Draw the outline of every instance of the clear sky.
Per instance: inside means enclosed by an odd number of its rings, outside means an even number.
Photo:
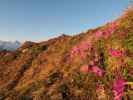
[[[45,40],[58,35],[61,33],[70,34],[68,35],[79,33],[83,31],[85,31],[91,28],[95,28],[96,27],[104,24],[116,18],[121,14],[124,9],[128,7],[128,6],[132,0],[0,0],[0,40],[17,40],[22,41],[27,40],[38,41]]]

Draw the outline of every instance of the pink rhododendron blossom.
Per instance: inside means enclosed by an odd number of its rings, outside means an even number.
[[[108,29],[108,33],[112,34],[114,31],[114,29],[110,28]]]
[[[110,28],[115,29],[118,27],[119,23],[117,22],[112,22],[110,26]]]
[[[86,50],[90,48],[91,46],[92,45],[88,42],[83,42],[79,44],[79,48],[83,50]]]
[[[110,35],[116,30],[119,24],[117,23],[119,22],[113,22],[109,25],[111,26],[107,29],[107,33]]]
[[[86,55],[87,54],[83,51],[82,50],[79,54],[81,59],[85,59]]]
[[[121,79],[117,79],[119,80],[115,80],[113,83],[113,88],[114,100],[121,100],[121,98],[123,94],[126,83],[125,80]]]
[[[89,71],[89,66],[87,65],[83,65],[80,69],[80,70],[83,74],[87,74]]]
[[[114,57],[118,57],[122,56],[122,52],[119,50],[115,50],[111,48],[109,50],[109,54]]]
[[[99,31],[98,30],[95,34],[96,38],[101,38],[102,37],[106,39],[115,31],[118,25],[118,23],[116,22],[114,22],[110,24],[109,28]]]
[[[93,66],[91,70],[95,75],[99,76],[103,76],[104,72],[104,70],[103,70],[97,66]]]
[[[109,30],[103,32],[103,36],[106,40],[110,35],[110,32],[107,31]]]
[[[101,31],[97,31],[95,34],[97,39],[98,38],[99,38],[103,36],[103,32]]]
[[[102,31],[100,31],[96,32],[95,34],[96,38],[101,38],[102,37],[106,39],[109,37],[114,30],[110,29]]]
[[[78,55],[82,58],[85,58],[86,56],[86,55],[85,51],[89,49],[91,46],[90,42],[86,41],[84,41],[79,44],[73,47],[70,53],[72,54],[70,54],[72,58],[73,57],[76,55]]]
[[[80,50],[79,48],[75,46],[75,47],[72,48],[71,53],[71,57],[75,56],[75,55],[79,54]]]
[[[77,47],[74,47],[71,52],[73,54],[77,53],[81,50]]]

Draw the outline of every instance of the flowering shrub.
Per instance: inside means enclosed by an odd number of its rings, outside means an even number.
[[[108,29],[102,30],[97,31],[95,34],[96,38],[98,39],[102,37],[105,39],[109,38],[110,35],[117,29],[118,23],[114,22],[110,24]]]
[[[98,38],[99,38],[103,36],[103,32],[101,31],[97,31],[95,34],[97,39]]]
[[[113,57],[121,57],[122,55],[122,51],[118,50],[117,50],[110,48],[109,50],[109,54]]]
[[[102,75],[103,77],[104,71],[105,70],[103,70],[97,66],[93,66],[91,70],[94,74],[101,77]]]
[[[73,47],[70,53],[71,57],[72,58],[78,55],[79,56],[82,58],[85,58],[86,56],[85,51],[89,49],[90,47],[91,49],[91,43],[87,41],[84,41],[80,43],[80,44]]]
[[[90,69],[88,65],[83,65],[80,69],[80,71],[84,74],[88,74],[90,72],[94,73],[96,76],[101,76],[99,77],[103,76],[104,72],[105,71],[97,66],[92,66]]]
[[[105,40],[109,38],[112,33],[114,33],[118,27],[119,23],[113,22],[114,23],[110,23],[108,27],[104,29],[96,31],[95,34],[96,41],[98,38],[97,45],[89,44],[92,42],[85,42],[87,41],[81,42],[77,45],[72,48],[71,53],[71,57],[75,57],[79,56],[82,58],[86,58],[86,51],[87,53],[90,48],[91,56],[91,60],[87,63],[89,64],[82,65],[80,69],[80,72],[84,74],[85,76],[90,75],[89,73],[93,74],[92,75],[91,77],[99,77],[93,80],[94,81],[98,81],[98,83],[101,77],[101,79],[106,77],[109,76],[109,80],[108,81],[105,79],[101,80],[104,82],[103,85],[101,85],[97,86],[96,91],[98,98],[98,100],[102,99],[101,98],[106,100],[107,98],[107,96],[105,92],[105,88],[103,86],[113,80],[113,78],[115,78],[118,76],[113,75],[113,73],[106,70],[107,66],[112,65],[110,66],[115,68],[113,68],[114,74],[115,72],[116,74],[115,70],[119,70],[118,69],[122,71],[121,66],[125,65],[125,67],[128,62],[129,64],[129,61],[123,60],[125,56],[125,52],[123,48],[121,49],[123,50],[117,49],[115,49],[105,45]],[[121,79],[117,79],[116,81],[115,79],[112,85],[112,90],[110,89],[111,90],[114,97],[114,100],[121,100],[122,97],[124,93],[125,86],[127,82],[125,80]],[[125,68],[123,69],[123,73],[120,74],[124,76],[125,79],[129,78],[128,77],[128,70],[127,72]],[[107,51],[106,54],[107,57],[105,59],[105,51]],[[104,63],[106,63],[106,59],[108,61],[108,65]],[[112,40],[115,41],[115,40],[116,39]],[[98,49],[95,48],[98,47]],[[96,79],[100,78],[99,79],[99,80]],[[89,40],[92,41],[94,40]],[[83,60],[85,59],[80,59]],[[118,67],[113,67],[116,66]],[[132,44],[131,42],[130,44]],[[118,58],[120,59],[117,59]],[[109,62],[110,61],[112,62]],[[131,64],[130,65],[131,67]]]
[[[89,70],[89,66],[87,65],[83,65],[80,69],[80,71],[84,74],[88,74]]]
[[[121,79],[117,79],[119,80],[115,80],[113,83],[113,88],[114,100],[121,100],[121,98],[123,94],[125,87],[125,82],[126,84],[125,80]]]

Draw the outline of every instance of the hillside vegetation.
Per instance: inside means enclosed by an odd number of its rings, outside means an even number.
[[[114,21],[110,22],[103,26],[99,27],[95,29],[91,29],[85,32],[75,36],[71,36],[63,35],[59,37],[46,41],[38,43],[27,41],[19,48],[15,51],[4,51],[0,52],[0,100],[133,100],[133,38],[133,8],[127,10],[124,14]]]

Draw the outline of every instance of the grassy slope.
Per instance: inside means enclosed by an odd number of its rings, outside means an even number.
[[[8,100],[31,100],[32,97],[35,100],[60,100],[64,99],[69,100],[97,100],[99,95],[96,90],[96,83],[104,84],[106,100],[113,100],[112,96],[111,87],[112,81],[116,76],[118,71],[125,79],[129,81],[133,81],[133,41],[133,12],[132,10],[125,14],[115,21],[119,23],[119,25],[113,33],[108,39],[103,39],[97,40],[94,33],[99,30],[107,29],[109,26],[107,23],[106,25],[93,30],[89,30],[76,36],[62,36],[45,42],[37,43],[32,43],[28,42],[16,51],[14,52],[10,52],[0,53],[0,93],[0,98]],[[106,71],[105,77],[97,77],[90,73],[91,74],[84,75],[80,72],[79,68],[85,64],[89,64],[94,54],[90,51],[85,51],[88,55],[85,59],[81,59],[78,55],[72,59],[70,57],[70,52],[72,47],[79,44],[83,41],[91,41],[92,45],[96,50],[96,52],[99,56],[101,52],[104,53],[104,65],[98,65]],[[107,54],[107,49],[110,47],[122,50],[125,52],[124,56],[118,59],[114,59]],[[128,94],[124,96],[125,100],[132,95]],[[130,89],[129,86],[125,91],[127,94]],[[115,62],[120,61],[120,65]]]

